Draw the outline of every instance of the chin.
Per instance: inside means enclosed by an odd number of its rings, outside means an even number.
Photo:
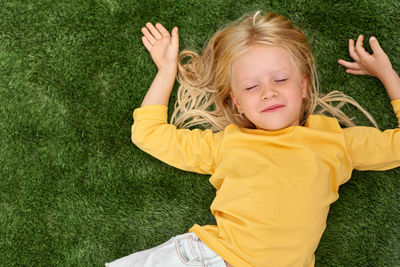
[[[281,112],[274,112],[276,113],[267,114],[263,114],[260,116],[261,115],[257,113],[255,117],[254,114],[249,114],[249,116],[246,115],[247,119],[254,125],[256,129],[261,129],[269,131],[274,131],[283,129],[291,126],[295,126],[299,125],[299,117],[298,117],[293,114],[288,114]]]
[[[269,131],[274,131],[279,130],[292,126],[299,125],[299,123],[295,124],[297,123],[283,122],[285,123],[279,122],[278,121],[276,122],[261,123],[257,126],[256,127],[257,129],[261,129]]]

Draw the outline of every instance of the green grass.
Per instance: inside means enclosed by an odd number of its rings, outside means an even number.
[[[284,1],[236,1],[232,0],[192,1],[77,0],[73,1],[27,0],[1,0],[0,5],[1,14],[0,27],[0,266],[97,266],[135,251],[155,246],[175,235],[186,232],[194,223],[205,224],[215,223],[208,209],[215,193],[206,176],[177,170],[158,161],[135,147],[130,140],[130,129],[132,122],[132,111],[139,106],[157,70],[141,42],[140,28],[148,21],[163,23],[169,29],[179,25],[181,48],[200,49],[209,36],[223,24],[237,18],[245,12],[261,9],[279,12],[290,18],[306,32],[318,63],[322,92],[339,89],[352,96],[374,116],[382,129],[395,128],[397,123],[384,88],[375,78],[346,75],[336,61],[339,57],[348,59],[347,40],[360,34],[375,35],[390,58],[395,69],[400,72],[400,2],[391,0],[337,1],[304,0]],[[326,229],[316,254],[316,266],[400,266],[400,168],[384,172],[354,172],[351,180],[340,188],[340,199],[332,205]],[[357,124],[369,125],[367,119],[353,108],[349,107],[345,111],[357,117]],[[172,110],[175,94],[170,104]]]

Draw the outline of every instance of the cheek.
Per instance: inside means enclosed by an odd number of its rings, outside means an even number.
[[[298,106],[301,106],[303,102],[304,99],[302,95],[302,92],[299,92],[296,96],[295,102],[296,101]]]
[[[246,108],[253,107],[257,104],[257,97],[254,96],[250,94],[248,94],[244,97],[241,97],[240,100],[240,104],[242,108]]]
[[[301,89],[295,88],[292,87],[292,88],[287,91],[287,100],[291,102],[292,103],[297,106],[301,106],[301,105],[303,101],[303,94]]]

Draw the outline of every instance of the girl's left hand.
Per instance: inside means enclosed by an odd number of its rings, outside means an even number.
[[[375,37],[371,37],[369,40],[373,53],[372,55],[367,52],[363,47],[363,37],[364,36],[360,35],[357,40],[356,46],[351,38],[349,41],[349,50],[351,58],[356,62],[349,62],[339,58],[338,63],[347,68],[345,72],[356,75],[370,75],[376,77],[382,81],[385,80],[385,75],[392,72],[392,65],[388,57],[380,46],[377,39]]]

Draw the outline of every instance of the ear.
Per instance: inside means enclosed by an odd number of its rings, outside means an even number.
[[[236,107],[239,111],[241,113],[242,113],[240,108],[240,104],[239,102],[232,91],[229,92],[232,99]]]
[[[302,82],[302,97],[305,98],[307,97],[308,85],[308,80],[307,76],[304,76]]]

